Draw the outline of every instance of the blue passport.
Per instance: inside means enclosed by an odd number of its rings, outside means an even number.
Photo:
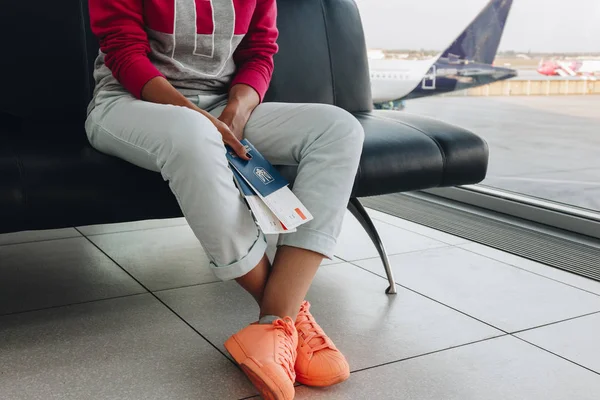
[[[239,158],[235,152],[228,146],[226,146],[228,161],[232,164],[239,174],[243,176],[251,186],[246,189],[252,192],[252,187],[263,198],[288,185],[287,181],[254,147],[246,138],[240,142],[245,146],[247,152],[253,157],[248,161]]]
[[[231,168],[233,174],[240,191],[245,196],[255,196],[256,194],[254,191],[248,184],[235,168]]]

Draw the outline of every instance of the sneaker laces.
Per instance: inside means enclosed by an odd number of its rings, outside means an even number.
[[[277,334],[280,339],[278,342],[278,350],[276,358],[277,362],[282,366],[291,380],[295,381],[296,376],[294,367],[296,356],[296,348],[293,343],[292,337],[293,338],[295,327],[292,319],[288,317],[284,319],[278,319],[273,322],[273,327],[277,330]]]
[[[318,325],[309,311],[310,307],[310,303],[306,300],[302,305],[296,321],[296,328],[299,334],[301,334],[305,344],[309,347],[309,355],[320,350],[329,348],[333,349],[333,345],[320,326]]]

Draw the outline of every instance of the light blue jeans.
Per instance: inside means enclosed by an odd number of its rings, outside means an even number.
[[[99,92],[86,122],[86,130],[91,145],[101,152],[118,157],[143,168],[161,173],[176,197],[186,219],[208,256],[215,275],[223,281],[243,276],[255,267],[264,255],[267,246],[265,238],[256,225],[235,184],[225,156],[225,150],[220,133],[205,116],[188,108],[140,101],[125,92]],[[351,114],[334,106],[317,104],[263,103],[255,109],[245,128],[244,135],[273,165],[298,165],[298,173],[292,190],[313,215],[314,219],[298,228],[296,232],[280,236],[278,244],[307,249],[331,258],[333,254],[358,166],[364,135],[361,125]],[[189,99],[216,116],[220,115],[226,103],[225,96],[194,96]]]

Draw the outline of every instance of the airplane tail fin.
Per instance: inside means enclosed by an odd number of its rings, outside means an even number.
[[[491,65],[495,58],[513,0],[491,0],[471,23],[443,53],[442,58],[465,60],[487,64]]]

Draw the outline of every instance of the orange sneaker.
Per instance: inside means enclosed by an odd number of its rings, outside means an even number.
[[[321,387],[330,386],[344,381],[349,377],[350,373],[349,365],[342,353],[339,351],[331,340],[317,323],[309,311],[310,305],[307,301],[304,301],[297,316],[295,324],[298,335],[298,340],[297,357],[295,365],[296,377],[296,381],[308,386],[317,386]]]
[[[294,398],[295,392],[294,385],[295,377],[294,366],[298,341],[297,333],[293,321],[289,316],[284,319],[277,319],[271,324],[252,324],[233,335],[225,342],[225,347],[265,400],[290,400]]]

